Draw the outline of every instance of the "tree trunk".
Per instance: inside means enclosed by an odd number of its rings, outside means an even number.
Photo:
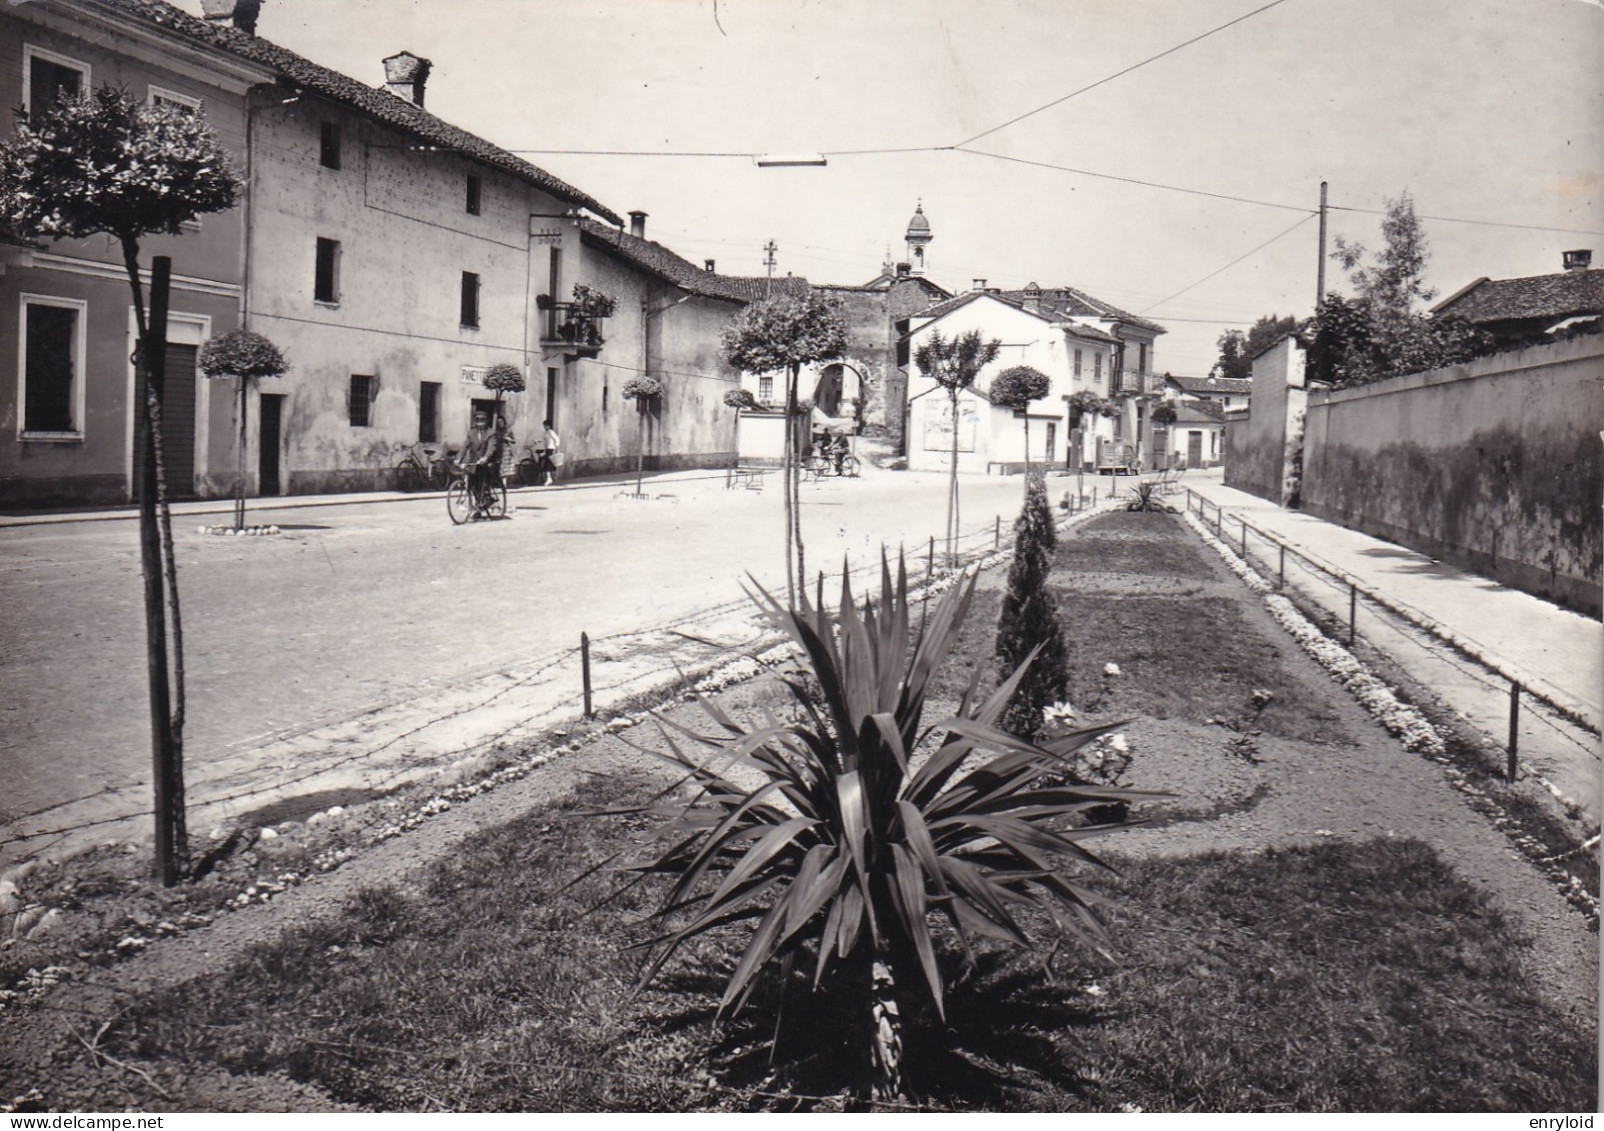
[[[643,493],[643,461],[645,434],[646,402],[644,397],[637,398],[637,415],[638,419],[637,436],[637,497]]]
[[[1025,477],[1027,492],[1030,479],[1030,470],[1031,464],[1028,407],[1024,416],[1024,447]]]
[[[957,388],[949,388],[950,420],[952,430],[951,461],[949,472],[949,488],[947,534],[949,566],[955,566],[957,559],[957,543],[959,516],[958,497],[958,468],[959,440],[958,397]]]
[[[135,306],[137,335],[136,370],[144,379],[145,403],[139,439],[140,490],[139,531],[146,614],[148,676],[152,735],[156,872],[165,887],[176,884],[184,871],[187,852],[182,761],[182,733],[184,705],[181,625],[161,438],[161,414],[164,379],[167,261],[159,257],[154,265],[152,316],[147,319],[139,274],[137,241],[125,237],[121,242]],[[167,625],[169,611],[172,619],[172,670],[170,682]]]
[[[237,473],[235,519],[235,528],[243,530],[245,525],[246,491],[246,452],[247,438],[248,382],[246,378],[239,377],[239,432],[237,448]]]
[[[874,959],[871,970],[870,1018],[871,1030],[871,1100],[882,1103],[893,1103],[905,1098],[901,1070],[903,1050],[902,1043],[902,1021],[895,993],[895,984],[889,964],[880,959]]]

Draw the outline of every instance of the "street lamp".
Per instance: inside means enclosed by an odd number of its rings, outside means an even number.
[[[758,168],[784,167],[820,167],[827,166],[827,158],[822,154],[767,154],[754,156],[754,162]]]

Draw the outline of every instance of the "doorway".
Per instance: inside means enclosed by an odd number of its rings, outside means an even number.
[[[1057,425],[1057,421],[1048,421],[1046,425],[1046,436],[1044,458],[1048,463],[1052,462],[1055,454]]]
[[[195,442],[198,346],[169,342],[166,348],[162,411],[162,449],[168,497],[172,499],[187,499],[195,497]],[[142,416],[145,412],[146,385],[143,371],[136,371],[134,394],[134,410]],[[133,496],[136,501],[141,497],[142,477],[136,472],[133,478]]]
[[[1188,430],[1188,466],[1194,468],[1201,467],[1203,463],[1202,445],[1203,433],[1199,430]]]
[[[259,481],[258,495],[263,496],[276,496],[282,494],[280,474],[282,407],[285,395],[279,394],[261,394],[260,399]]]

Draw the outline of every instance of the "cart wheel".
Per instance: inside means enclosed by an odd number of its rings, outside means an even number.
[[[470,521],[474,509],[470,484],[466,475],[459,475],[451,480],[447,488],[446,498],[448,513],[453,523],[460,525]]]

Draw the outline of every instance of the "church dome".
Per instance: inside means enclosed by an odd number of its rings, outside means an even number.
[[[922,210],[922,201],[916,207],[915,213],[910,220],[907,227],[906,238],[911,240],[917,237],[928,238],[932,235],[930,225]]]

